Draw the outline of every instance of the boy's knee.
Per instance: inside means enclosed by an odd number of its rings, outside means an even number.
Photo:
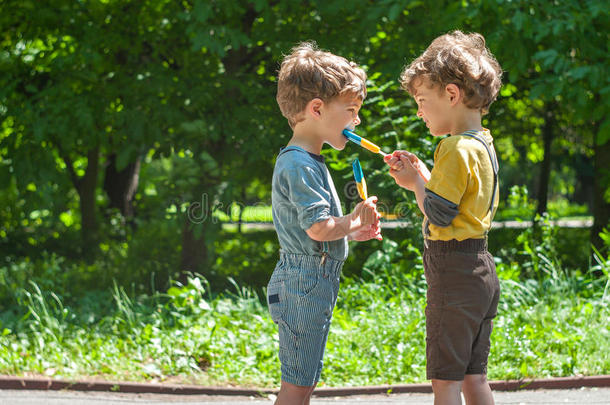
[[[300,394],[307,394],[313,392],[315,386],[303,386],[297,385],[283,381],[281,383],[281,390],[283,391]]]
[[[450,380],[446,380],[432,379],[431,381],[433,390],[460,390],[463,382],[461,381]]]
[[[478,386],[487,384],[487,376],[484,374],[469,374],[465,376],[464,381],[464,385]]]
[[[432,384],[437,384],[435,385],[443,386],[447,385],[448,386],[457,384],[458,385],[462,383],[462,381],[457,380],[453,380],[435,379],[431,379]]]

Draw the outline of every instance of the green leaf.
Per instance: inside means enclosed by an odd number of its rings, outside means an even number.
[[[531,89],[530,96],[531,99],[536,99],[540,98],[543,94],[545,94],[547,90],[547,86],[543,83],[538,83],[540,84],[537,84]]]
[[[596,138],[596,144],[599,146],[603,145],[607,142],[610,141],[610,118],[606,118],[602,124],[601,125]]]
[[[390,21],[394,21],[399,16],[402,11],[403,7],[401,3],[396,3],[398,4],[394,4],[389,10],[388,13],[388,17]]]
[[[212,2],[205,0],[196,0],[192,13],[195,17],[196,21],[205,24],[208,20],[213,10]]]
[[[200,119],[182,123],[181,128],[185,131],[197,134],[203,134],[205,132],[206,126],[205,121]]]
[[[183,290],[176,287],[170,287],[167,292],[167,294],[173,297],[178,297],[182,294]]]
[[[134,154],[135,150],[131,147],[125,147],[120,149],[117,155],[116,162],[116,171],[120,171],[126,168],[129,163],[135,158]]]
[[[546,50],[540,51],[534,54],[534,59],[542,61],[541,62],[542,67],[547,68],[548,68],[554,64],[558,56],[558,52],[554,49],[550,49]]]
[[[200,155],[201,161],[202,159],[204,169],[211,174],[217,173],[216,172],[219,167],[218,163],[208,152],[204,151],[202,151]]]
[[[578,80],[583,78],[589,74],[591,70],[591,68],[587,66],[581,66],[570,70],[569,73],[573,78]]]
[[[517,11],[514,15],[512,19],[512,21],[516,31],[521,31],[525,20],[525,16],[524,15],[521,11]]]

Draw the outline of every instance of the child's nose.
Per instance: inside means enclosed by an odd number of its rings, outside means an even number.
[[[422,111],[418,109],[417,113],[416,115],[420,118],[424,117],[423,116],[423,115]]]
[[[359,119],[359,115],[356,115],[355,119],[354,120],[355,125],[359,125],[361,122],[360,117]]]

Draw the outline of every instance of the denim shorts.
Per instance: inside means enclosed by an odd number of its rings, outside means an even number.
[[[341,269],[344,262],[327,257],[323,261],[321,256],[314,256],[282,253],[267,287],[267,302],[272,319],[279,327],[279,357],[281,364],[282,381],[301,386],[313,386],[319,381],[323,363],[323,357],[334,307],[337,299]]]
[[[462,381],[467,374],[487,374],[487,365],[490,348],[490,338],[493,327],[493,319],[496,315],[500,292],[500,288],[493,257],[487,250],[486,239],[467,239],[463,241],[427,241],[423,257],[426,280],[428,284],[426,314],[426,337],[427,379],[433,379]]]

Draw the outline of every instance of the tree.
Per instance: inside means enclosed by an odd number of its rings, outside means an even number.
[[[232,201],[245,184],[257,178],[269,179],[275,150],[287,140],[288,129],[275,104],[275,71],[283,53],[301,40],[321,38],[328,31],[330,41],[347,36],[352,44],[360,44],[376,26],[364,30],[350,23],[341,32],[335,28],[345,21],[355,21],[365,10],[345,18],[343,3],[337,1],[305,3],[284,2],[172,1],[99,1],[73,2],[64,0],[40,4],[30,1],[10,1],[2,3],[2,74],[0,100],[4,129],[0,145],[9,174],[4,180],[15,179],[18,191],[22,196],[27,187],[48,188],[57,204],[56,216],[77,195],[84,252],[94,251],[99,241],[100,208],[115,207],[127,216],[133,215],[133,197],[137,184],[139,163],[144,155],[159,158],[178,153],[189,157],[196,174],[182,182],[167,205],[176,207],[182,219],[182,269],[196,271],[206,266],[208,247],[219,229],[209,221],[196,223],[187,216],[188,207],[206,197],[211,205],[206,210]],[[37,156],[37,164],[31,164],[29,156]]]
[[[545,158],[541,175],[539,198],[539,211],[544,211],[548,186],[549,154],[553,139],[557,139],[560,128],[564,127],[563,133],[579,134],[572,142],[573,148],[579,148],[584,145],[591,149],[594,157],[595,178],[593,211],[594,221],[591,238],[594,245],[600,247],[599,231],[608,224],[609,201],[607,197],[610,178],[600,164],[609,158],[607,145],[610,141],[610,102],[602,96],[610,90],[610,80],[605,73],[608,64],[609,18],[604,2],[575,0],[559,1],[500,2],[484,0],[473,2],[467,13],[467,19],[474,29],[487,33],[486,37],[508,75],[507,79],[519,89],[529,93],[529,97],[541,100],[545,105],[543,131]]]
[[[171,45],[182,33],[169,29],[164,19],[172,2],[161,3],[159,7],[148,7],[142,2],[86,2],[57,1],[52,4],[15,1],[3,3],[2,33],[2,102],[5,120],[10,120],[9,135],[2,138],[2,145],[10,159],[10,170],[17,179],[20,190],[32,182],[41,186],[56,183],[62,185],[55,198],[61,198],[69,194],[68,183],[57,179],[70,179],[71,188],[78,192],[84,251],[94,250],[98,240],[98,188],[102,165],[113,165],[107,171],[106,184],[113,204],[122,199],[124,212],[129,211],[129,197],[133,192],[138,157],[156,142],[160,144],[171,120],[180,115],[180,107],[174,108],[167,100],[186,89],[173,85],[169,71]],[[20,163],[35,155],[40,167]],[[114,187],[119,181],[128,186]],[[134,167],[125,170],[133,161]]]
[[[262,1],[156,0],[102,0],[41,2],[8,0],[0,4],[0,180],[11,207],[0,209],[2,219],[13,228],[28,227],[26,243],[40,245],[43,234],[63,234],[79,225],[84,256],[115,235],[110,224],[116,212],[135,227],[155,221],[171,224],[181,256],[179,270],[207,272],[214,263],[214,244],[220,232],[219,224],[211,219],[214,210],[226,209],[233,201],[270,198],[268,185],[277,149],[289,140],[290,130],[275,102],[276,75],[282,56],[301,40],[316,40],[319,46],[357,61],[367,67],[372,91],[362,113],[364,120],[358,131],[387,148],[409,148],[429,159],[435,147],[416,118],[413,102],[395,83],[403,65],[423,51],[434,37],[455,28],[482,32],[507,73],[503,95],[489,114],[497,141],[530,157],[521,163],[498,148],[512,174],[530,181],[532,165],[542,162],[551,170],[558,149],[595,156],[595,230],[607,223],[607,177],[604,164],[608,159],[608,103],[604,97],[609,87],[604,71],[607,64],[608,17],[598,1],[526,2],[471,1],[359,0],[347,3],[336,0],[296,2]],[[359,152],[351,148],[343,152],[325,151],[333,168],[341,173],[338,189],[350,182],[349,161]],[[380,193],[391,202],[400,200],[397,190],[385,182],[383,162],[373,159],[362,162],[378,183]],[[157,187],[155,199],[141,191],[141,170],[166,165],[157,178],[146,178],[145,188]],[[29,221],[43,218],[49,232],[35,232]],[[80,213],[78,221],[66,220],[72,210]],[[546,195],[546,181],[541,181],[539,195]]]

